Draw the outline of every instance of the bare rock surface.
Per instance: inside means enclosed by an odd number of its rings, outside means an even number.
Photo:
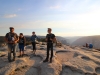
[[[7,50],[2,51],[1,49],[0,54],[0,75],[100,75],[100,52],[98,52],[94,49],[89,50],[89,49],[79,47],[75,47],[65,46],[65,45],[61,47],[54,47],[54,55],[52,63],[49,62],[43,63],[43,61],[46,57],[46,45],[37,45],[37,49],[36,54],[33,54],[32,50],[32,46],[30,45],[25,47],[25,53],[24,57],[20,58],[18,58],[18,54],[19,54],[17,51],[16,61],[9,63],[7,59]]]

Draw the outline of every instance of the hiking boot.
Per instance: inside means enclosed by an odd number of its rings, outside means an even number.
[[[35,51],[33,51],[34,56],[35,55]]]
[[[52,59],[50,59],[50,63],[52,63]]]
[[[22,55],[17,56],[20,58],[21,56]]]
[[[48,60],[46,59],[42,62],[48,62]]]
[[[23,57],[23,55],[20,56]]]
[[[9,62],[12,62],[10,59]]]
[[[13,58],[13,61],[15,61],[15,58]]]

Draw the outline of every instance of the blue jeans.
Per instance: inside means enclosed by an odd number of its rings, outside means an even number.
[[[8,60],[11,61],[11,53],[13,53],[13,59],[15,59],[16,55],[16,51],[15,47],[16,49],[16,44],[8,44]]]

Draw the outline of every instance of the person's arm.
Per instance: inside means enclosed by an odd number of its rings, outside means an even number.
[[[53,41],[56,42],[57,42],[56,36],[54,35]]]
[[[15,45],[19,40],[19,37],[16,33],[16,38],[18,39],[14,41]]]
[[[26,38],[24,36],[24,45],[26,45]]]
[[[36,39],[38,39],[38,37],[36,35]]]
[[[37,36],[36,37],[36,38],[39,42],[39,37]]]
[[[53,39],[53,42],[57,42],[57,40],[55,36]]]

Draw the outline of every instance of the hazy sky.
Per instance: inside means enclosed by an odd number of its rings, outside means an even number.
[[[15,32],[19,34],[21,32],[25,34],[26,35],[31,35],[31,32],[34,31],[35,31],[37,35],[46,35],[47,33],[47,28],[49,28],[49,27],[53,29],[53,33],[58,36],[79,36],[96,35],[100,35],[100,0],[0,0],[0,35],[5,35],[8,31],[9,33],[9,27],[11,26],[15,27]]]

